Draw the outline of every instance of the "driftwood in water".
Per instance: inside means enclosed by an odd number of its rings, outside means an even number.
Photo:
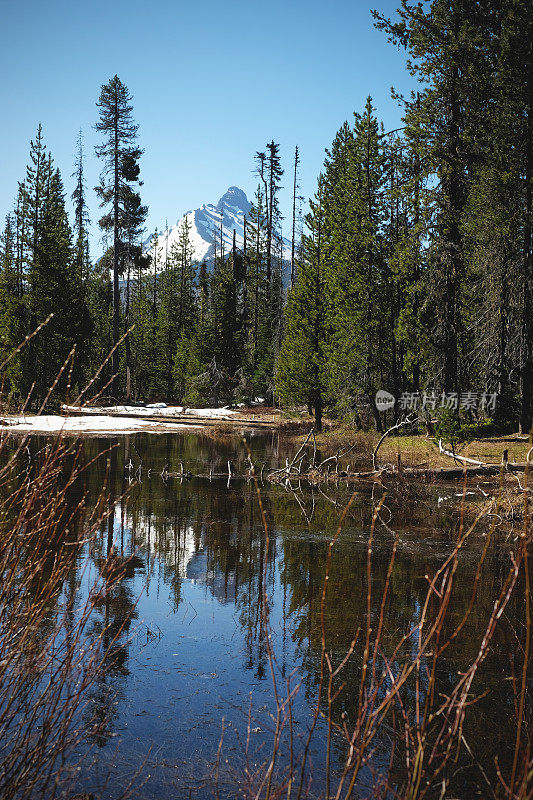
[[[413,477],[431,479],[451,480],[462,479],[466,473],[467,477],[472,476],[496,476],[502,473],[523,473],[528,465],[524,463],[513,464],[509,463],[505,466],[496,464],[490,464],[479,466],[422,468],[402,466],[401,470],[390,467],[383,467],[377,470],[356,472],[342,470],[337,472],[325,473],[315,469],[293,475],[292,477],[317,483],[340,479],[352,481],[363,480],[378,480],[386,476],[402,476],[406,478]],[[290,479],[288,475],[278,471],[267,476],[271,482],[280,483]]]
[[[323,471],[318,469],[318,465],[306,471],[287,473],[286,468],[268,473],[265,478],[268,482],[282,485],[293,480],[300,480],[315,484],[343,481],[355,482],[360,480],[365,481],[378,481],[386,477],[407,479],[411,477],[432,480],[460,480],[466,477],[495,476],[507,473],[515,476],[519,473],[523,473],[528,465],[527,463],[488,464],[480,466],[446,467],[427,468],[407,467],[398,468],[385,466],[377,470],[361,471],[340,470],[336,471]],[[241,474],[236,473],[230,461],[227,472],[214,472],[212,466],[208,474],[199,473],[195,474],[184,468],[182,464],[180,472],[171,472],[165,467],[159,474],[164,481],[170,479],[187,480],[227,480],[228,484],[232,481],[248,481],[254,476],[250,468]],[[136,480],[141,480],[140,466],[135,475]],[[263,482],[264,464],[261,469],[260,481]],[[131,470],[129,463],[124,469]],[[519,485],[521,489],[526,488]]]
[[[431,480],[459,480],[471,476],[497,476],[501,473],[515,474],[519,487],[523,489],[516,474],[524,472],[530,466],[533,453],[533,447],[529,450],[524,463],[511,463],[508,459],[508,451],[504,451],[501,464],[490,464],[460,456],[443,448],[441,440],[438,447],[442,454],[463,462],[454,467],[411,467],[403,465],[398,455],[398,466],[389,465],[366,471],[351,471],[349,464],[345,469],[339,469],[340,459],[346,456],[356,447],[357,443],[339,450],[335,455],[327,457],[321,461],[317,461],[317,446],[313,428],[311,429],[291,461],[287,457],[284,467],[272,470],[265,477],[271,483],[286,484],[293,480],[305,480],[313,484],[325,483],[342,479],[352,482],[360,480],[377,481],[384,477],[419,478]],[[161,473],[161,477],[165,480],[169,478],[189,479],[194,478],[207,480],[227,478],[228,486],[232,480],[249,480],[255,475],[255,468],[248,454],[249,468],[245,474],[236,474],[231,461],[227,461],[227,472],[214,473],[211,465],[208,475],[200,474],[195,475],[185,470],[182,463],[180,473],[169,472],[166,465]],[[380,439],[372,455],[374,467],[377,463],[377,454],[380,445],[392,431],[406,425],[413,424],[416,420],[412,417],[402,421],[387,431]],[[262,483],[265,467],[263,463],[259,474]],[[312,453],[309,452],[311,437],[313,445]],[[335,471],[330,470],[335,464]],[[308,465],[304,468],[305,459]]]

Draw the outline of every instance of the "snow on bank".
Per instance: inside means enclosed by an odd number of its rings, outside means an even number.
[[[145,418],[154,415],[160,417],[182,417],[183,415],[213,419],[223,419],[239,413],[239,412],[226,406],[221,408],[191,408],[180,406],[168,406],[162,403],[155,403],[144,406],[118,405],[94,408],[87,408],[63,406],[63,408],[66,412],[81,411],[87,415],[99,415],[111,413],[126,413],[131,417],[141,417]]]
[[[141,431],[157,432],[159,430],[163,432],[168,431],[168,427],[163,423],[153,422],[146,420],[133,420],[125,418],[96,415],[91,415],[87,417],[67,417],[56,415],[40,415],[42,416],[8,417],[0,419],[0,431],[6,431],[26,433],[101,433],[126,434]],[[191,425],[183,426],[173,425],[172,428],[191,428]],[[6,426],[1,424],[5,420]]]
[[[157,432],[164,432],[202,427],[202,419],[212,419],[227,420],[239,412],[226,407],[214,409],[201,409],[170,406],[160,403],[156,403],[144,407],[123,405],[94,408],[84,408],[63,406],[64,412],[77,411],[76,416],[44,415],[38,416],[0,417],[0,430],[24,433],[97,433],[126,434],[140,431]],[[198,424],[178,424],[184,416],[198,419]],[[158,420],[150,420],[149,416],[157,416]],[[84,415],[78,415],[81,410]]]
[[[186,408],[183,413],[188,415],[215,419],[216,418],[222,418],[237,414],[240,413],[239,412],[226,406],[227,407],[212,409],[214,408]]]

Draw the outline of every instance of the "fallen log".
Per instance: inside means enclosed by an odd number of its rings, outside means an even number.
[[[403,474],[430,477],[441,477],[444,479],[459,479],[463,477],[466,472],[466,476],[481,476],[485,475],[492,476],[498,475],[503,472],[525,472],[528,463],[509,463],[508,461],[507,465],[499,464],[480,464],[476,466],[453,467],[449,468],[445,467],[435,468],[403,468]]]
[[[466,476],[498,476],[501,472],[518,473],[526,471],[527,463],[507,463],[507,465],[497,464],[487,464],[479,466],[420,468],[402,466],[401,470],[385,467],[375,470],[361,472],[323,473],[315,469],[298,475],[299,479],[313,482],[346,480],[350,481],[365,480],[378,480],[385,476],[396,476],[406,478],[412,477],[432,479],[451,480],[462,479],[466,472]],[[288,478],[287,474],[271,473],[266,478],[272,482],[281,483]]]
[[[456,461],[460,461],[466,464],[470,464],[478,466],[488,466],[487,464],[478,460],[468,458],[457,454],[453,451],[446,450],[442,444],[442,439],[439,439],[438,445],[439,447],[439,452],[442,454],[452,458]],[[507,463],[507,460],[504,456],[504,462]],[[503,451],[506,453],[508,451]]]

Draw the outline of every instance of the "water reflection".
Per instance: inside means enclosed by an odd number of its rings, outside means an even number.
[[[102,595],[91,623],[91,635],[102,634],[109,666],[91,695],[91,713],[86,720],[87,732],[99,749],[95,769],[86,771],[86,786],[94,788],[100,770],[112,771],[108,791],[118,793],[128,769],[145,759],[147,781],[140,793],[145,798],[175,797],[185,786],[191,797],[211,797],[213,788],[207,779],[219,745],[222,717],[225,721],[224,749],[229,797],[236,794],[230,778],[242,770],[251,693],[251,759],[258,763],[268,754],[274,708],[264,625],[264,597],[268,597],[272,635],[280,676],[302,682],[293,710],[297,733],[305,734],[319,687],[321,642],[320,604],[329,540],[351,490],[346,486],[333,491],[264,485],[262,495],[270,535],[267,543],[252,481],[209,479],[163,479],[163,471],[179,472],[182,464],[195,475],[221,472],[229,459],[243,474],[247,455],[239,438],[215,439],[191,433],[165,436],[136,435],[119,440],[87,439],[82,456],[90,465],[73,494],[73,504],[85,492],[94,502],[105,485],[109,516],[102,522],[100,541],[89,557],[100,574],[115,563],[127,563],[125,580]],[[456,514],[416,494],[387,500],[386,526],[377,526],[373,560],[373,615],[377,618],[393,543],[390,526],[401,533],[384,614],[383,648],[388,652],[419,617],[428,579],[453,545]],[[478,679],[477,692],[488,691],[468,719],[464,734],[473,756],[463,755],[450,776],[455,797],[484,796],[487,788],[479,766],[494,781],[494,758],[505,766],[513,746],[513,698],[511,681],[501,681],[519,650],[522,613],[520,599],[512,599]],[[371,487],[358,493],[333,556],[326,617],[328,651],[338,664],[359,628],[364,627],[366,608],[366,541],[377,493]],[[476,655],[480,634],[510,563],[504,548],[490,546],[475,608],[454,648],[449,649],[438,673],[438,692],[449,692],[459,671]],[[479,542],[461,556],[454,609],[447,624],[450,632],[469,606]],[[342,673],[346,687],[334,709],[335,724],[354,714],[362,658],[362,643]],[[252,444],[256,462],[277,466],[286,456],[278,435],[256,436]],[[314,772],[313,791],[320,795],[323,784],[325,722],[320,718],[311,750]],[[376,764],[385,767],[390,757],[390,736],[386,729],[376,747]],[[392,761],[392,777],[400,786],[404,768],[399,750]],[[335,770],[341,766],[345,750],[340,737],[334,739]],[[34,438],[33,449],[43,445]]]

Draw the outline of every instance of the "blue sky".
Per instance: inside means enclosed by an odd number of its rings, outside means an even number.
[[[173,223],[186,211],[207,202],[216,202],[229,185],[239,185],[250,197],[255,188],[253,154],[273,138],[280,143],[285,170],[282,212],[290,215],[290,171],[295,144],[301,149],[301,192],[306,197],[311,195],[328,146],[343,121],[362,108],[369,93],[386,127],[397,127],[401,113],[390,97],[391,85],[406,93],[414,85],[404,66],[404,56],[373,26],[370,10],[374,6],[387,15],[395,14],[396,0],[291,0],[256,3],[239,0],[191,2],[157,0],[153,2],[94,0],[0,0],[3,39],[0,57],[3,79],[1,97],[4,124],[0,130],[0,215],[10,212],[28,158],[29,142],[41,120],[45,139],[63,176],[67,191],[71,193],[75,143],[80,126],[85,139],[87,180],[93,225],[93,255],[99,255],[98,208],[92,188],[97,182],[100,166],[94,155],[96,106],[101,84],[117,73],[133,94],[134,116],[139,125],[139,141],[145,152],[142,159],[143,201],[149,205],[148,230]]]

